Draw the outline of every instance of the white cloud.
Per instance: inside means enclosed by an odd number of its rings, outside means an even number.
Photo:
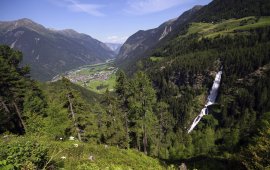
[[[118,36],[115,35],[107,37],[106,42],[115,43],[124,43],[127,39],[129,37],[125,36]]]
[[[82,3],[76,0],[65,0],[61,1],[50,1],[59,6],[60,6],[64,7],[71,11],[76,12],[81,12],[89,14],[95,16],[104,16],[106,15],[99,10],[103,7],[105,7],[104,6],[96,4]]]
[[[136,15],[141,15],[158,12],[161,11],[177,6],[186,2],[188,1],[186,0],[128,0],[128,4],[127,2],[128,8],[124,10],[125,12]]]

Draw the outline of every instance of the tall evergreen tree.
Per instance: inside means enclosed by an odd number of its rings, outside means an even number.
[[[149,141],[156,139],[157,134],[155,130],[158,126],[156,114],[155,116],[153,112],[153,107],[156,102],[156,98],[155,91],[153,88],[150,80],[145,73],[141,72],[137,72],[135,76],[131,83],[131,94],[128,100],[129,100],[129,108],[131,109],[132,125],[133,132],[135,133],[137,144],[136,144],[138,149],[140,150],[141,140],[142,137],[143,150],[146,155],[148,152],[149,145]]]
[[[127,78],[125,73],[121,70],[120,70],[117,76],[116,81],[116,87],[115,87],[119,102],[122,113],[123,111],[124,117],[125,128],[126,138],[126,148],[129,148],[130,137],[129,136],[129,117],[128,106],[129,88],[129,82]]]
[[[103,116],[103,123],[105,126],[103,133],[104,142],[111,145],[116,145],[125,148],[127,144],[125,131],[124,124],[124,115],[122,115],[119,109],[117,104],[118,104],[115,97],[110,94],[108,88],[105,93],[105,98],[102,103],[105,105],[106,115]]]
[[[24,121],[22,113],[22,107],[25,90],[27,86],[29,69],[28,67],[20,67],[19,64],[22,59],[22,53],[14,50],[7,46],[0,46],[0,103],[1,103],[0,107],[3,114],[3,119],[1,119],[2,129],[5,130],[12,130],[17,133],[23,133],[26,129],[25,121]]]

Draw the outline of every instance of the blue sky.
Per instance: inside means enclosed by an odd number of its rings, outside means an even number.
[[[28,18],[49,28],[60,29],[65,29],[69,28],[78,31],[78,32],[87,34],[103,42],[123,42],[131,35],[140,30],[144,30],[154,28],[168,20],[177,17],[185,11],[191,8],[195,5],[203,5],[207,4],[212,0],[0,0],[0,20],[5,21],[16,20],[22,18]]]

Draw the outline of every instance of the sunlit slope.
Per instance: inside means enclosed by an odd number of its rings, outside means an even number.
[[[190,35],[193,34],[198,34],[202,37],[207,38],[214,38],[218,36],[231,35],[240,34],[238,33],[246,34],[245,30],[246,31],[253,29],[265,27],[270,26],[270,18],[269,16],[265,17],[259,17],[261,18],[250,16],[252,17],[247,17],[239,19],[231,19],[216,23],[215,22],[207,23],[202,22],[198,23],[191,23],[187,32],[184,36]]]

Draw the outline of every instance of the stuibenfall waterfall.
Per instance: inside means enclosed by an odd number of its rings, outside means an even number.
[[[208,114],[208,106],[209,106],[215,103],[216,98],[218,93],[218,91],[220,84],[222,73],[222,71],[219,71],[216,75],[212,88],[209,95],[207,99],[207,103],[206,103],[204,108],[202,109],[200,113],[194,120],[191,126],[188,130],[188,133],[190,133],[195,127],[199,122],[204,115]]]

